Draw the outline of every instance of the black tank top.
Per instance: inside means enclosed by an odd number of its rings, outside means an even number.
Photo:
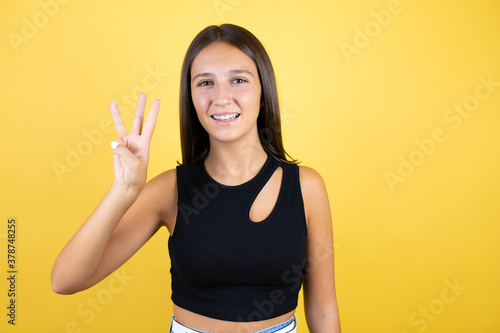
[[[274,318],[296,309],[307,253],[307,229],[299,178],[298,165],[278,162],[274,157],[269,156],[258,174],[246,183],[236,186],[226,186],[215,181],[206,172],[203,161],[192,165],[177,166],[178,212],[173,235],[169,239],[168,244],[171,263],[172,291],[172,302],[178,306],[201,315],[222,320],[246,322]],[[283,169],[282,183],[275,207],[267,218],[257,223],[250,220],[249,213],[254,200],[278,167]]]

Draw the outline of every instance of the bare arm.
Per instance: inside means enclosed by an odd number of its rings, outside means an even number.
[[[300,178],[308,225],[308,261],[306,267],[306,275],[304,279],[304,296],[306,319],[311,333],[341,333],[340,322],[335,287],[332,221],[328,197],[324,183],[320,175],[310,168],[300,167]]]
[[[131,132],[127,133],[123,124],[116,102],[112,102],[110,106],[115,125],[119,138],[115,141],[118,145],[113,149],[115,178],[109,190],[98,206],[62,250],[55,262],[51,275],[52,288],[55,292],[63,294],[71,294],[90,287],[108,275],[120,266],[138,250],[158,229],[161,225],[161,218],[156,205],[158,194],[158,183],[173,178],[167,173],[146,184],[150,142],[155,126],[160,103],[159,98],[153,101],[148,117],[143,127],[144,110],[146,102],[146,94],[141,94],[139,98]]]

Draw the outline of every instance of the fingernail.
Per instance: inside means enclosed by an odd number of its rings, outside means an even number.
[[[114,141],[112,143],[111,141],[111,145],[110,143],[112,149],[114,150],[118,145],[118,143]]]

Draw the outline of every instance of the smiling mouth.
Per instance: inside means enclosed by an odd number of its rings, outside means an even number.
[[[239,117],[240,114],[236,113],[230,113],[232,114],[218,115],[212,115],[211,118],[212,118],[219,121],[229,121],[233,120],[238,117]]]

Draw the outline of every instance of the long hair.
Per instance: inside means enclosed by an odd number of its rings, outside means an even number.
[[[180,114],[180,128],[182,159],[182,164],[189,164],[197,162],[205,158],[209,151],[209,139],[208,134],[200,123],[192,100],[191,83],[191,66],[195,58],[201,50],[215,42],[224,42],[236,47],[253,60],[257,68],[262,89],[261,94],[262,104],[257,120],[259,139],[265,151],[279,160],[288,163],[294,163],[296,160],[288,161],[286,156],[290,157],[284,149],[281,132],[281,126],[280,111],[274,71],[268,55],[261,43],[252,33],[241,27],[230,24],[224,24],[219,26],[213,25],[202,30],[194,39],[187,50],[184,60],[181,73],[180,100],[179,110]]]

